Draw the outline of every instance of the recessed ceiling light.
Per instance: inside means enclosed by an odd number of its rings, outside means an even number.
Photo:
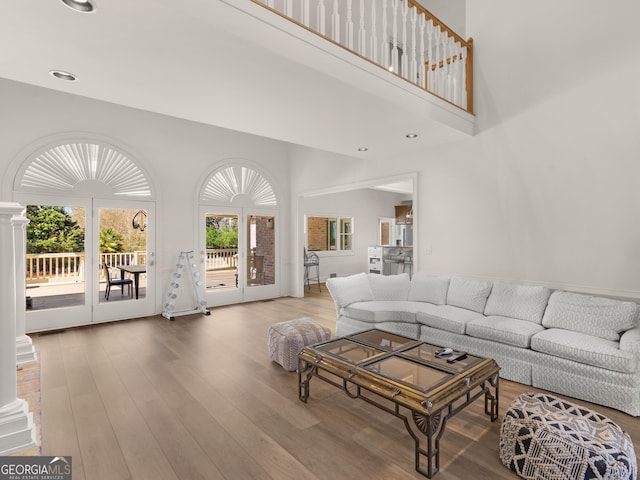
[[[67,81],[75,81],[77,80],[77,76],[71,73],[58,70],[53,70],[49,72],[52,76],[53,76],[59,79]]]
[[[95,11],[95,5],[89,0],[61,0],[65,5],[77,11],[85,13],[89,13]]]
[[[410,133],[405,135],[407,139],[408,138],[417,138],[419,135],[415,133]]]
[[[359,153],[360,152],[364,152],[368,151],[368,148],[366,147],[362,147],[358,148]]]

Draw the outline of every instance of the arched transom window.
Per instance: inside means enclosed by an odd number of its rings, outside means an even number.
[[[277,200],[273,189],[268,181],[259,173],[249,167],[241,166],[229,166],[216,171],[202,189],[201,200],[208,203],[265,206],[277,206]]]
[[[15,188],[20,191],[34,191],[53,194],[72,193],[106,194],[121,197],[150,198],[152,194],[148,178],[138,165],[123,153],[109,146],[87,142],[85,143],[67,143],[53,147],[37,155],[28,162],[22,174],[17,176]]]

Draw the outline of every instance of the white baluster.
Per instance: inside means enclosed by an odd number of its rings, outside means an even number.
[[[373,8],[371,11],[371,22],[370,45],[370,57],[372,61],[379,64],[379,60],[378,50],[379,52],[377,33],[378,29],[377,20],[377,13],[378,7],[377,0],[371,0],[374,4]]]
[[[274,0],[266,0],[266,2],[264,2],[268,7],[273,8],[274,8]]]
[[[382,65],[386,68],[389,68],[390,64],[390,54],[388,34],[388,23],[387,14],[388,0],[382,0],[382,27],[381,52],[382,56],[381,61]]]
[[[345,33],[346,37],[345,42],[346,40],[346,47],[350,49],[350,50],[354,50],[354,41],[353,43],[354,30],[352,18],[352,0],[347,0],[347,12],[346,29]]]
[[[398,25],[397,16],[398,12],[399,0],[391,0],[392,12],[392,36],[391,49],[392,47],[391,56],[391,71],[399,73],[398,37]]]
[[[339,0],[334,0],[333,4],[332,21],[332,31],[331,35],[333,40],[340,43],[340,23],[339,4]]]
[[[466,75],[467,51],[467,47],[463,45],[461,55],[462,53],[462,58],[460,70],[461,70],[461,88],[462,94],[461,98],[460,105],[463,109],[467,110],[467,94],[466,81],[467,83]]]
[[[308,27],[310,27],[310,13],[309,0],[302,0],[301,7],[302,12],[301,13],[301,20],[304,25]]]
[[[285,3],[285,9],[284,14],[290,18],[293,18],[293,0],[286,0]]]
[[[440,47],[440,25],[433,27],[433,37],[436,55],[434,59],[437,68],[433,72],[433,93],[440,95],[442,88],[442,78],[440,65],[440,61],[442,57]]]
[[[405,78],[409,78],[408,71],[408,57],[407,26],[408,4],[407,0],[400,3],[401,8],[402,22],[401,26],[402,28],[402,50],[399,54],[400,71],[398,72]]]
[[[322,35],[326,35],[326,30],[325,19],[326,11],[325,4],[324,0],[319,0],[317,8],[317,31]]]
[[[433,38],[434,32],[434,26],[433,22],[430,18],[427,24],[428,46],[428,66],[426,82],[427,82],[428,90],[434,92],[434,77],[432,69],[433,64],[435,59],[434,44]]]
[[[413,83],[419,84],[419,76],[417,72],[417,59],[416,57],[417,53],[416,49],[417,45],[417,34],[416,30],[417,16],[417,12],[415,7],[411,7],[409,14],[409,17],[411,25],[411,49],[409,67],[409,72],[408,77]]]
[[[365,24],[365,9],[364,0],[360,0],[360,15],[358,37],[358,51],[362,56],[367,57],[367,46]],[[372,13],[375,15],[375,12]]]
[[[425,37],[426,17],[422,13],[418,19],[419,28],[420,34],[420,47],[419,56],[418,75],[419,81],[418,83],[423,89],[425,86],[426,73],[425,64],[426,57],[425,52]]]

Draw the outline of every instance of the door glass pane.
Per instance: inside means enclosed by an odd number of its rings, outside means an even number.
[[[95,266],[99,271],[99,302],[113,302],[146,298],[147,276],[146,272],[147,252],[146,222],[147,216],[144,210],[121,208],[99,208],[99,264]]]
[[[206,289],[238,289],[238,216],[229,214],[212,214],[205,215],[206,243]]]
[[[36,310],[85,305],[85,226],[86,222],[85,209],[81,207],[60,206],[28,205],[26,215],[30,222],[26,227],[26,310]]]
[[[247,286],[271,285],[275,284],[275,216],[263,216],[249,215],[247,218],[247,243],[248,249],[246,270]]]

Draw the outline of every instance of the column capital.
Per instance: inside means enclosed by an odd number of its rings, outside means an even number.
[[[15,202],[0,202],[0,215],[9,215],[13,216],[15,215],[19,215],[23,213],[25,209],[25,207]]]

